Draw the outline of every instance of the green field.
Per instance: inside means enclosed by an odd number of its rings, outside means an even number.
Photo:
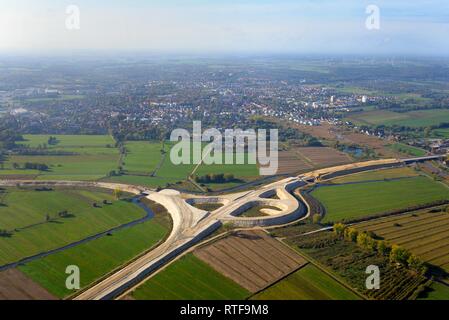
[[[127,151],[124,161],[124,170],[130,173],[134,172],[146,174],[151,174],[155,170],[157,166],[160,162],[162,158],[161,149],[162,151],[162,144],[158,142],[134,141],[130,141],[125,143],[125,147]]]
[[[432,131],[432,137],[435,138],[441,138],[448,139],[449,137],[449,128],[445,128],[443,129],[436,129]]]
[[[428,110],[411,111],[409,112],[401,113],[385,110],[378,110],[355,113],[349,116],[349,120],[350,120],[358,124],[379,125],[394,126],[392,125],[418,127],[437,125],[444,122],[449,122],[449,110],[445,109],[430,109]]]
[[[354,293],[334,280],[329,276],[314,266],[310,264],[290,275],[286,278],[251,298],[253,300],[359,300],[360,298]]]
[[[418,176],[419,174],[410,167],[402,167],[400,168],[386,169],[371,171],[364,172],[350,175],[339,178],[333,179],[332,182],[337,184],[344,183],[375,180],[395,179],[393,178],[409,177]]]
[[[157,216],[153,219],[145,222],[116,232],[109,236],[106,236],[48,256],[19,267],[19,269],[50,292],[56,296],[62,298],[74,293],[66,289],[65,282],[67,275],[65,272],[67,266],[72,265],[77,265],[80,269],[80,273],[81,287],[84,287],[107,274],[140,254],[149,250],[160,242],[170,232],[170,225],[167,216]]]
[[[437,282],[433,282],[429,289],[418,297],[418,300],[449,300],[449,286]]]
[[[201,176],[209,173],[213,174],[220,173],[228,174],[232,174],[236,177],[240,178],[251,177],[259,177],[259,172],[258,168],[256,164],[248,164],[248,158],[247,154],[242,155],[244,160],[244,164],[237,164],[237,154],[233,155],[233,164],[225,164],[226,154],[220,154],[220,158],[222,159],[222,164],[207,164],[203,162],[196,172],[196,176],[197,175]]]
[[[417,157],[421,157],[426,155],[426,150],[405,144],[401,143],[394,143],[389,147],[393,150],[410,156]]]
[[[324,205],[326,212],[323,222],[333,222],[345,219],[358,218],[369,215],[405,208],[416,205],[429,203],[435,201],[449,199],[449,189],[445,186],[426,177],[416,177],[398,180],[349,184],[333,186],[323,186],[316,189],[312,192],[313,196]]]
[[[165,150],[168,150],[164,158],[161,152],[161,142],[151,142],[138,141],[134,142],[127,142],[126,147],[129,151],[124,159],[126,174],[121,176],[109,177],[105,180],[109,181],[127,183],[152,187],[165,187],[167,183],[174,183],[186,180],[193,170],[196,165],[192,164],[188,164],[174,165],[170,159],[170,149],[172,145],[170,142],[165,144]],[[154,176],[149,175],[154,172]]]
[[[37,191],[30,189],[24,189],[8,188],[1,193],[0,220],[0,229],[9,231],[12,235],[0,237],[0,265],[17,261],[26,257],[57,248],[107,230],[125,223],[136,220],[145,216],[144,210],[137,206],[126,201],[116,201],[110,193],[105,192],[69,189],[56,189],[52,191]],[[67,209],[70,216],[63,218],[59,217],[58,213]],[[93,202],[100,204],[101,208],[93,208]],[[102,200],[108,200],[109,204],[102,204]],[[52,219],[47,221],[47,214]]]
[[[238,300],[247,298],[250,293],[245,289],[216,271],[192,254],[188,254],[151,278],[132,293],[132,297],[139,300]]]
[[[23,167],[24,163],[28,162],[45,164],[50,167],[49,171],[44,171],[38,172],[39,176],[38,179],[65,180],[96,180],[108,175],[110,171],[117,170],[119,157],[119,153],[118,149],[114,147],[115,143],[111,136],[103,135],[33,135],[24,135],[25,141],[19,143],[35,148],[41,147],[41,151],[50,152],[68,152],[72,154],[58,155],[49,154],[45,155],[13,155],[9,157],[4,166],[4,170],[0,170],[0,175],[8,174],[13,168],[13,164],[16,163]],[[36,174],[36,170],[22,170],[13,170],[21,175]],[[57,137],[58,142],[54,145],[48,145],[48,138],[51,136]]]
[[[225,160],[225,155],[220,153],[219,155],[223,164],[207,164],[207,158],[203,159],[204,161],[198,166],[195,164],[185,164],[175,165],[171,160],[169,151],[162,165],[156,174],[156,177],[171,180],[175,179],[180,180],[185,180],[193,171],[196,175],[200,176],[208,174],[216,174],[221,173],[226,174],[228,173],[233,174],[236,179],[246,180],[246,179],[259,176],[258,168],[256,164],[247,164],[247,155],[244,154],[245,164],[224,164]],[[237,181],[235,182],[221,186],[217,184],[212,184],[207,186],[216,189],[223,188],[237,185],[241,183]],[[191,163],[193,163],[193,151],[190,155]],[[236,158],[236,154],[234,154],[234,161]]]

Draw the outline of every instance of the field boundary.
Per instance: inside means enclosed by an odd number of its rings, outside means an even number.
[[[251,294],[246,300],[250,300],[253,297],[260,293],[261,293],[266,290],[277,284],[293,274],[299,271],[310,264],[311,264],[310,261],[309,261],[306,259],[295,250],[294,250],[297,254],[304,258],[307,262],[294,270],[278,279],[277,280],[258,291]],[[289,249],[292,249],[290,246]]]

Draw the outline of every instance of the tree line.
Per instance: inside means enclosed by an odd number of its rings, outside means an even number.
[[[428,270],[423,261],[403,247],[393,244],[392,246],[384,240],[377,240],[375,235],[371,232],[359,231],[353,227],[349,227],[342,223],[337,223],[333,225],[333,230],[336,236],[347,241],[353,242],[362,248],[372,252],[376,252],[381,255],[389,257],[390,262],[400,265],[421,274],[425,273]]]

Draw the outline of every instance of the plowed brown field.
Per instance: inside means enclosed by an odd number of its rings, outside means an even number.
[[[353,160],[345,153],[339,151],[332,148],[324,147],[306,147],[302,148],[295,149],[300,156],[317,168],[322,167],[344,164],[353,162]]]
[[[297,173],[295,172],[305,171],[313,168],[313,166],[305,161],[305,160],[300,158],[296,151],[281,151],[278,156],[279,166],[278,174]]]
[[[57,299],[46,290],[30,279],[17,269],[10,269],[5,271],[0,272],[0,300],[54,300]]]
[[[223,239],[217,241],[205,247],[195,250],[194,254],[199,258],[221,273],[242,286],[251,292],[256,292],[263,289],[301,267],[308,262],[291,249],[269,236],[264,231],[246,231],[235,233]]]

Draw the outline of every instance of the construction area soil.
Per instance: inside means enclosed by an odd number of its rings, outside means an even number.
[[[236,232],[220,240],[194,251],[194,255],[208,264],[213,268],[242,286],[252,293],[257,292],[265,288],[294,271],[307,264],[307,261],[291,249],[268,235],[264,231],[259,230],[255,231],[242,231]]]

